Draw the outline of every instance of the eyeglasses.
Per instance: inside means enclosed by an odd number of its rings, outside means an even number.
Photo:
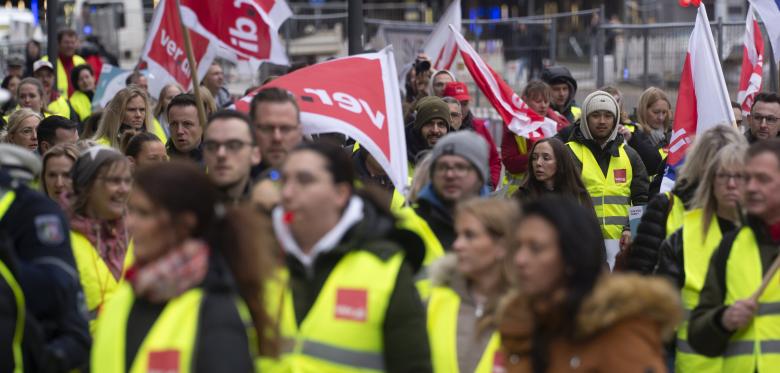
[[[130,186],[132,185],[133,181],[134,180],[130,177],[100,177],[100,179],[104,181],[107,184],[111,186],[119,186],[123,184]]]
[[[746,180],[746,175],[739,173],[716,173],[716,179],[718,183],[726,184],[732,180],[736,183],[744,183]]]
[[[452,118],[457,118],[461,117],[462,114],[459,112],[452,112],[450,113]]]
[[[466,175],[473,170],[473,167],[467,164],[457,164],[453,165],[445,164],[436,164],[434,168],[434,173],[441,175],[445,175],[452,171],[455,176],[461,177]]]
[[[203,148],[206,152],[213,153],[217,153],[224,146],[227,152],[234,154],[240,151],[246,146],[250,146],[253,144],[239,140],[229,140],[225,142],[220,142],[212,140],[208,140],[203,143]]]
[[[765,120],[768,125],[777,125],[780,120],[780,118],[773,116],[765,116],[758,114],[754,114],[753,113],[752,118],[755,122],[756,123],[760,124]]]

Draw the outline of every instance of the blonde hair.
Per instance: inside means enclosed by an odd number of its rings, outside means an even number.
[[[81,193],[77,192],[71,206],[72,211],[83,216],[87,216],[87,208],[89,204],[89,196],[91,195],[96,182],[101,177],[118,173],[131,169],[131,164],[128,158],[123,156],[115,159],[104,162],[95,172],[89,180]]]
[[[637,108],[637,121],[639,126],[646,132],[649,132],[653,129],[647,124],[649,117],[648,112],[650,107],[660,100],[666,101],[670,108],[667,113],[663,129],[667,130],[671,128],[671,123],[672,113],[671,111],[672,105],[665,92],[659,88],[655,87],[650,87],[641,94]]]
[[[718,150],[729,144],[741,144],[747,147],[747,142],[744,136],[730,125],[718,125],[704,132],[697,135],[692,146],[686,153],[686,160],[680,171],[676,184],[683,185],[692,186],[698,183],[702,180],[707,167],[708,162],[714,157]]]
[[[703,212],[702,217],[702,236],[706,237],[712,218],[716,213],[718,207],[714,192],[717,175],[721,170],[731,167],[736,167],[743,170],[746,162],[747,148],[747,144],[738,142],[725,145],[719,149],[708,161],[702,178],[697,188],[692,201],[692,207],[702,209]]]
[[[455,217],[466,215],[476,218],[495,242],[496,246],[500,246],[504,248],[507,256],[503,260],[496,262],[500,276],[500,280],[492,290],[491,294],[487,294],[487,299],[485,311],[478,321],[478,330],[482,331],[497,327],[496,311],[501,300],[511,288],[511,276],[505,264],[512,261],[508,258],[514,232],[514,225],[520,218],[520,208],[516,201],[497,197],[491,198],[472,198],[458,204],[455,211]]]
[[[47,170],[47,161],[52,158],[61,157],[67,157],[75,164],[79,156],[81,151],[75,144],[65,143],[61,143],[50,148],[42,157],[42,165],[41,178],[44,178]],[[46,184],[47,183],[43,182],[41,184],[44,194],[49,195]]]
[[[147,132],[153,132],[153,119],[148,96],[144,90],[136,86],[132,85],[119,91],[106,107],[103,114],[97,129],[92,139],[98,141],[102,138],[107,139],[113,148],[119,149],[120,145],[120,140],[118,137],[119,130],[129,101],[137,97],[141,97],[144,101],[145,111],[144,125]]]
[[[41,114],[37,113],[31,109],[27,108],[19,108],[10,115],[8,122],[7,131],[0,136],[1,141],[10,143],[17,132],[20,128],[23,121],[30,117],[35,117],[39,119],[39,121],[43,119]]]
[[[158,117],[165,112],[167,103],[163,104],[164,100],[165,93],[169,88],[174,87],[178,89],[180,93],[184,93],[184,89],[177,83],[169,83],[164,86],[161,90],[159,94],[159,98],[153,112],[153,115],[155,118]]]

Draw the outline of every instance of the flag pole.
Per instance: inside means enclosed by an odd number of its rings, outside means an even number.
[[[191,79],[193,84],[193,91],[195,98],[199,121],[202,127],[206,125],[207,119],[204,104],[201,97],[200,84],[197,71],[197,64],[193,55],[191,38],[190,37],[189,30],[183,21],[181,10],[180,0],[176,0],[176,7],[180,25],[184,39],[185,49],[190,70]]]

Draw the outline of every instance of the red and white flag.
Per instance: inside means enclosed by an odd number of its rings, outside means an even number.
[[[669,147],[667,162],[668,167],[662,184],[661,191],[669,191],[674,183],[674,169],[682,165],[687,148],[692,142],[696,134],[718,125],[729,125],[734,123],[735,119],[728,92],[706,12],[705,7],[702,3],[699,7],[694,29],[689,40],[688,50],[682,71],[674,117],[674,125]]]
[[[204,35],[208,35],[211,40],[219,46],[219,56],[234,62],[245,61],[267,61],[278,64],[287,65],[288,60],[284,46],[281,42],[278,33],[279,27],[293,14],[284,0],[233,0],[225,1],[203,0],[180,0],[183,21],[186,25]]]
[[[155,98],[166,84],[177,83],[187,90],[192,89],[192,84],[189,64],[186,53],[183,34],[181,29],[175,0],[160,0],[154,14],[146,43],[140,59],[145,63],[151,78],[149,82],[149,91]],[[190,29],[190,36],[193,48],[193,54],[198,67],[198,76],[203,77],[217,54],[216,45],[212,43],[207,36]]]
[[[291,92],[296,98],[300,108],[303,131],[307,134],[338,132],[353,138],[375,158],[387,173],[399,192],[404,193],[406,189],[407,177],[406,145],[401,103],[398,91],[397,73],[391,46],[378,52],[345,57],[316,64],[277,78],[235,103],[236,110],[248,112],[252,98],[259,90],[270,87],[279,87]]]
[[[431,60],[431,64],[434,70],[450,69],[457,55],[458,49],[453,34],[450,32],[449,25],[455,26],[456,31],[460,32],[461,28],[461,4],[460,0],[454,0],[440,19],[433,31],[425,43],[423,48],[424,52]]]
[[[450,29],[454,37],[462,59],[468,70],[473,80],[499,114],[510,131],[520,136],[531,139],[550,137],[556,134],[559,129],[556,122],[551,119],[541,116],[532,111],[501,77],[488,65],[484,62],[480,56],[454,27],[450,24]]]
[[[749,0],[749,2],[755,9],[762,20],[766,29],[772,48],[775,62],[780,63],[780,0]]]
[[[750,6],[748,12],[746,22],[746,30],[744,38],[744,43],[742,64],[737,101],[740,105],[744,115],[749,114],[751,108],[755,97],[761,90],[762,86],[764,47],[763,39],[759,25],[754,15],[754,8]]]

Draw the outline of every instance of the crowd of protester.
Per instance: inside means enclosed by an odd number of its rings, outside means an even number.
[[[578,83],[564,66],[548,66],[519,93],[529,109],[558,123],[558,135],[535,141],[516,135],[503,125],[499,146],[489,131],[489,121],[474,117],[469,87],[448,70],[434,71],[425,56],[419,56],[407,78],[403,104],[409,175],[408,186],[395,186],[375,158],[351,139],[336,134],[304,135],[297,99],[281,88],[263,88],[252,98],[249,114],[235,111],[219,64],[211,65],[201,85],[201,102],[176,84],[166,85],[153,100],[144,74],[136,70],[104,109],[93,106],[97,68],[77,54],[79,39],[71,29],[58,34],[60,56],[56,64],[40,57],[40,45],[29,44],[26,58],[10,58],[2,87],[13,95],[3,106],[0,130],[0,372],[145,371],[244,372],[552,372],[575,371],[664,372],[771,372],[780,367],[780,274],[775,273],[780,236],[780,95],[768,91],[757,95],[749,114],[734,105],[736,120],[697,134],[670,192],[660,192],[674,120],[672,103],[662,89],[650,87],[639,96],[636,109],[625,108],[623,92],[611,85],[589,92],[580,106],[575,101]],[[640,207],[643,215],[632,234],[631,212]],[[201,103],[208,116],[205,123],[197,113]]]

